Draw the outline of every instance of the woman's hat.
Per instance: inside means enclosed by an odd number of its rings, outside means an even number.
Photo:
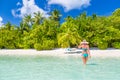
[[[83,44],[89,44],[85,39],[80,43]]]

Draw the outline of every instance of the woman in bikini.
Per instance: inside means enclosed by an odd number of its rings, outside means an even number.
[[[78,47],[78,48],[82,48],[82,58],[83,64],[86,64],[88,59],[88,56],[91,57],[90,54],[89,44],[88,46],[89,43],[85,40],[83,40]]]

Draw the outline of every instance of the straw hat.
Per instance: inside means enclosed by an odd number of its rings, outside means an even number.
[[[80,43],[83,44],[89,44],[85,39]]]

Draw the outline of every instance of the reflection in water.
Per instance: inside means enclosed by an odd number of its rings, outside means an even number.
[[[97,65],[99,64],[93,63],[89,63],[86,65]]]

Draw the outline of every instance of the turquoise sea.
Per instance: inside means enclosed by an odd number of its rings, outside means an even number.
[[[120,80],[120,58],[93,58],[89,59],[89,60],[86,66],[83,65],[80,57],[69,56],[63,57],[62,57],[44,56],[0,56],[0,80]]]

